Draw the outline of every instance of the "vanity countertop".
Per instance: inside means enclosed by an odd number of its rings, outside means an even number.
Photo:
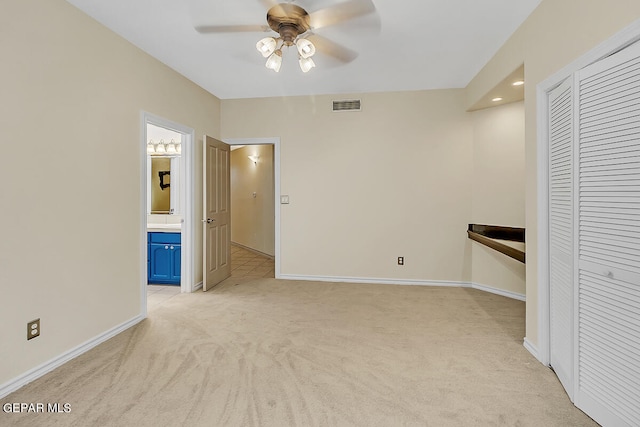
[[[147,224],[147,231],[150,232],[181,232],[181,226],[180,222],[175,224]]]

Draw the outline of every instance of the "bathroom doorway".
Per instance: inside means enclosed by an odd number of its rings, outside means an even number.
[[[167,267],[168,282],[179,284],[180,292],[193,292],[193,246],[194,218],[192,194],[193,190],[193,150],[194,130],[183,125],[143,111],[141,122],[141,172],[141,261],[141,289],[143,313],[147,311],[147,285],[149,278],[150,249],[149,232],[161,233],[156,236],[172,236],[179,233],[179,245],[173,242],[165,245],[175,252],[171,265]]]

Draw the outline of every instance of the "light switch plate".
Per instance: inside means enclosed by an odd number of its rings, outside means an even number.
[[[289,195],[281,195],[280,200],[281,200],[281,204],[289,204]]]

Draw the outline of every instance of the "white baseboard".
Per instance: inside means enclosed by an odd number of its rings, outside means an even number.
[[[493,287],[481,284],[475,283],[471,283],[472,288],[495,294],[522,301],[526,301],[526,295]]]
[[[203,286],[203,281],[201,281],[198,283],[193,287],[191,292],[194,292],[202,288]]]
[[[523,344],[526,349],[538,360],[542,362],[539,356],[539,353],[537,347],[530,341],[525,336]]]
[[[428,286],[466,287],[471,287],[471,284],[467,282],[441,281],[424,280],[404,279],[371,278],[359,277],[318,276],[296,275],[282,274],[277,278],[285,280],[315,281],[326,282],[353,283],[378,284],[399,285]]]
[[[287,280],[315,281],[326,282],[361,283],[374,284],[404,285],[423,286],[435,286],[472,288],[522,301],[527,300],[525,295],[488,286],[470,282],[445,281],[429,280],[399,279],[377,278],[349,277],[327,276],[318,276],[296,275],[282,274],[277,278]]]
[[[231,241],[231,245],[239,247],[254,253],[268,258],[274,260],[275,256],[258,250],[242,244],[235,242]]]
[[[139,315],[109,330],[58,356],[53,359],[38,366],[11,380],[1,385],[0,386],[0,398],[1,398],[13,392],[82,354],[140,322],[146,317]]]

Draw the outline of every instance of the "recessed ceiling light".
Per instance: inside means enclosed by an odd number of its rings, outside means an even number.
[[[514,82],[511,84],[514,86],[519,86],[524,85],[524,81],[523,80],[519,80]]]
[[[498,102],[503,100],[503,98],[499,97],[495,97],[497,98],[493,98],[492,101],[494,102]]]

